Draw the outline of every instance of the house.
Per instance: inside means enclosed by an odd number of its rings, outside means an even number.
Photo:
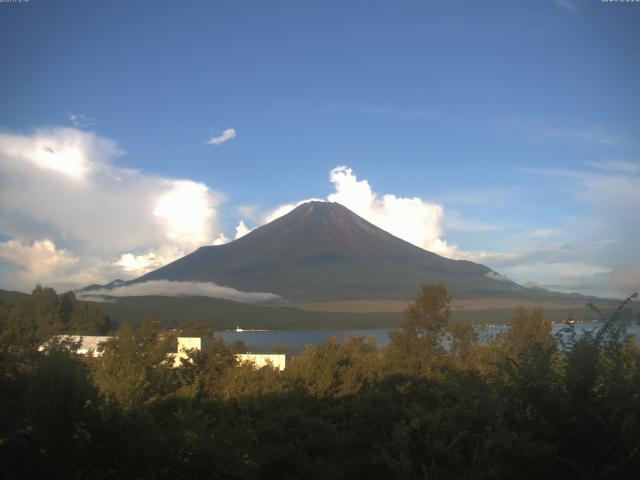
[[[90,354],[95,357],[101,356],[103,352],[102,348],[104,343],[115,337],[109,336],[91,336],[69,335],[55,335],[50,341],[46,342],[39,347],[37,351],[44,351],[49,346],[52,341],[61,342],[73,343],[78,345],[77,353],[83,355],[88,355]]]
[[[235,354],[240,363],[248,363],[252,364],[257,368],[261,368],[265,366],[270,365],[274,368],[281,371],[285,369],[286,363],[286,356],[283,354],[263,354],[246,353],[242,354]],[[174,367],[180,366],[182,360],[188,357],[189,350],[201,350],[206,343],[206,340],[199,337],[177,337],[178,345],[177,352],[174,357]]]
[[[202,339],[199,337],[177,337],[177,353],[169,355],[174,355],[174,367],[179,367],[183,359],[187,359],[188,355],[191,350],[201,350],[203,345]]]
[[[286,363],[286,354],[257,354],[247,353],[245,354],[237,354],[236,356],[241,363],[252,363],[256,368],[260,368],[270,364],[274,368],[281,371],[285,369]]]
[[[56,335],[49,341],[41,345],[38,350],[43,352],[55,339],[55,342],[66,342],[78,344],[78,348],[77,353],[83,355],[91,355],[95,357],[101,356],[103,352],[103,344],[115,337],[111,336],[91,336],[69,335]],[[270,365],[281,371],[285,369],[286,363],[286,356],[283,354],[260,354],[246,353],[235,355],[240,363],[251,363],[257,368],[261,368],[265,366]],[[182,360],[188,358],[189,352],[193,350],[202,350],[204,344],[206,344],[206,338],[196,337],[177,337],[177,352],[167,354],[173,357],[173,367],[180,367]]]

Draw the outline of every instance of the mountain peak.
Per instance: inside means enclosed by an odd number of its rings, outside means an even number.
[[[328,215],[337,216],[344,216],[352,218],[357,215],[350,210],[339,203],[326,201],[312,200],[299,205],[284,216],[291,215],[300,217],[309,216],[324,216]]]
[[[296,207],[290,212],[255,230],[233,243],[242,245],[257,242],[262,245],[271,244],[269,251],[273,258],[302,254],[302,256],[324,254],[328,252],[344,254],[370,254],[382,244],[388,241],[406,243],[373,225],[339,203],[320,201],[310,201]]]
[[[429,252],[396,237],[372,224],[339,203],[318,201],[311,201],[298,206],[288,213],[234,241],[223,245],[202,247],[191,254],[135,280],[134,282],[154,280],[187,281],[209,281],[243,291],[271,292],[293,301],[384,298],[408,299],[413,298],[423,282],[442,282],[456,297],[526,295],[529,290],[512,282],[499,281],[491,277],[489,268],[472,262],[451,260]]]

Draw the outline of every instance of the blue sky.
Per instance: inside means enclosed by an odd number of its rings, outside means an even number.
[[[95,277],[95,281],[130,276],[170,260],[199,244],[232,239],[239,221],[249,228],[262,224],[278,207],[335,194],[360,214],[381,225],[421,225],[402,237],[442,254],[480,261],[520,282],[591,293],[622,295],[640,287],[638,180],[640,176],[640,3],[610,3],[592,0],[453,2],[236,1],[232,2],[68,1],[35,1],[0,5],[1,66],[0,85],[0,288],[29,289],[37,280],[68,289]],[[24,151],[61,152],[69,146],[88,173],[72,177]],[[162,195],[179,199],[196,216],[183,225],[173,212],[157,214]],[[236,135],[215,145],[207,141],[231,128]],[[406,201],[385,204],[385,193]],[[333,169],[348,166],[339,183]],[[132,232],[123,243],[113,230]],[[60,220],[60,211],[68,211],[74,221]],[[115,187],[109,187],[109,178],[125,178]],[[153,235],[135,231],[141,224]]]

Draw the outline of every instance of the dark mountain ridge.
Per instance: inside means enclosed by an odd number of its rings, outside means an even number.
[[[348,299],[407,299],[415,296],[421,284],[428,282],[442,282],[456,298],[495,297],[528,298],[540,296],[539,292],[526,288],[499,276],[488,267],[468,261],[448,259],[415,246],[396,237],[368,222],[340,204],[314,201],[302,204],[289,213],[230,243],[218,246],[205,246],[184,257],[128,283],[135,283],[156,280],[183,281],[207,281],[245,291],[273,292],[290,301],[322,301]]]

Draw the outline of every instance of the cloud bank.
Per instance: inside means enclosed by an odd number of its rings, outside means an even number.
[[[180,297],[198,296],[216,298],[251,304],[275,302],[282,299],[279,295],[263,292],[244,292],[228,287],[218,285],[212,282],[190,282],[161,280],[157,281],[151,281],[116,287],[112,289],[99,289],[79,293],[80,298],[96,301],[103,300],[102,296],[115,297],[144,296],[157,296]]]
[[[63,288],[80,287],[86,278],[90,283],[107,281],[121,276],[132,277],[163,265],[205,244],[211,244],[219,235],[218,210],[224,197],[202,183],[190,180],[160,177],[117,166],[114,162],[125,153],[114,141],[74,128],[38,129],[28,134],[0,133],[0,233],[9,240],[0,243],[1,258],[11,266],[3,277],[1,286],[29,290],[37,281]]]
[[[219,227],[219,211],[225,197],[203,183],[192,180],[157,176],[118,166],[117,161],[126,153],[118,144],[93,132],[72,128],[46,128],[24,134],[0,133],[0,288],[30,290],[37,282],[61,288],[75,288],[97,282],[102,283],[117,278],[133,278],[170,262],[203,245],[219,245],[247,234],[255,227],[280,217],[302,203],[312,200],[326,200],[340,203],[377,226],[413,244],[444,256],[483,263],[520,283],[533,282],[552,288],[605,295],[615,294],[624,295],[640,289],[640,257],[636,241],[640,234],[640,163],[619,158],[585,162],[581,168],[566,169],[528,170],[528,174],[561,178],[570,195],[583,205],[582,220],[573,223],[572,230],[539,225],[509,241],[514,247],[491,251],[464,250],[447,239],[446,228],[458,223],[477,231],[478,226],[446,213],[444,205],[418,197],[376,192],[368,180],[360,178],[348,166],[338,166],[328,173],[333,190],[323,199],[310,198],[282,205],[262,214],[253,206],[238,208],[242,215],[234,232],[227,236]],[[229,129],[215,139],[219,144],[235,136],[235,130]]]

